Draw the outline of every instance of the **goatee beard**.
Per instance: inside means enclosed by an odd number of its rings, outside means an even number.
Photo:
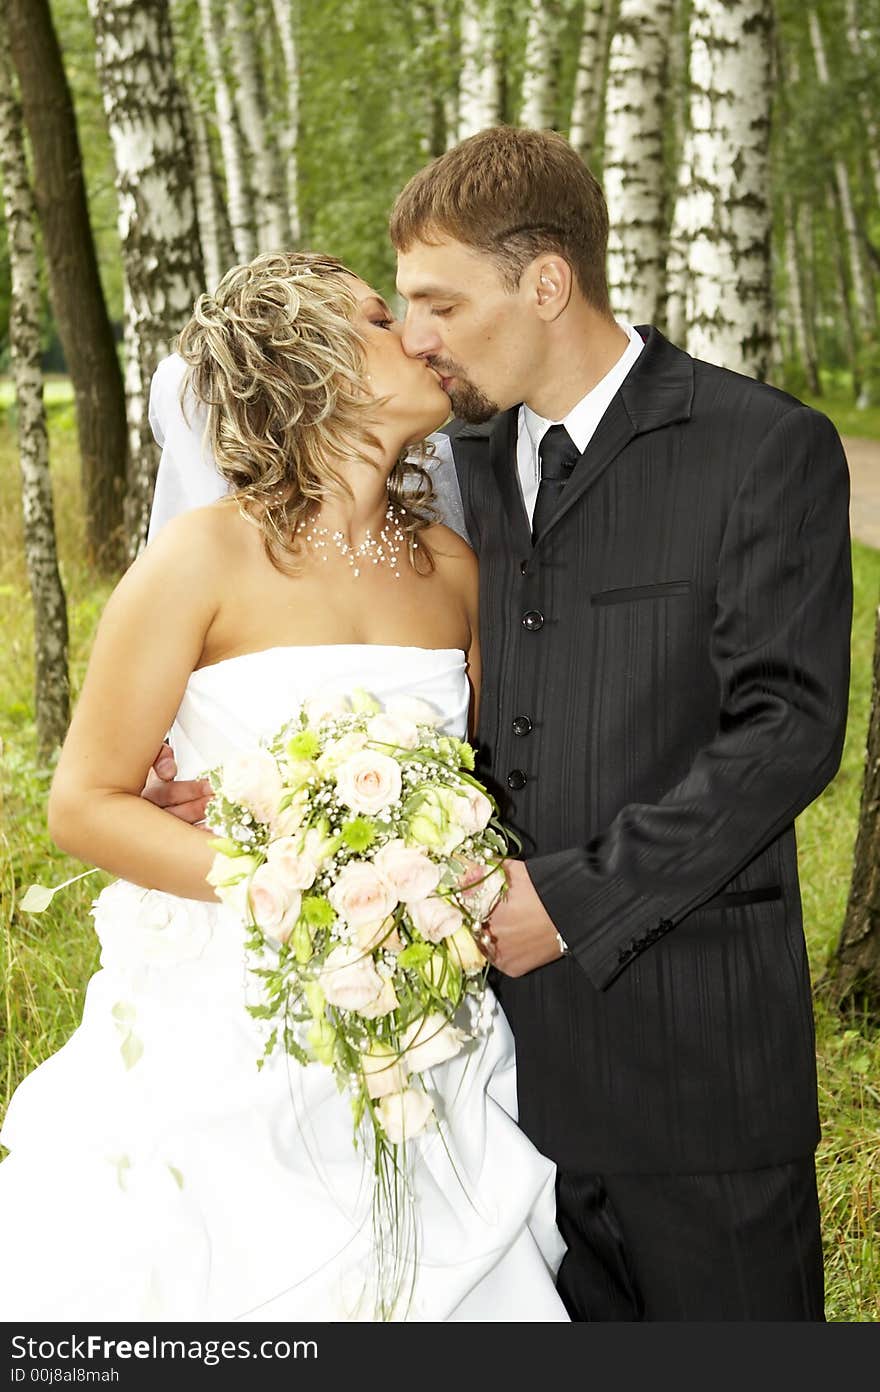
[[[470,382],[460,381],[448,392],[454,415],[458,418],[473,424],[484,423],[500,412],[500,406],[491,400]]]

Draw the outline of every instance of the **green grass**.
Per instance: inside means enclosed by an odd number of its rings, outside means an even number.
[[[855,404],[848,375],[844,373],[822,372],[823,395],[816,398],[801,390],[794,393],[807,404],[829,416],[841,436],[880,439],[880,405],[861,409]]]
[[[108,877],[97,874],[63,892],[44,916],[32,917],[15,908],[30,882],[58,883],[86,867],[61,855],[49,842],[45,828],[45,802],[51,771],[37,761],[32,716],[32,625],[22,549],[17,460],[9,418],[0,424],[0,844],[0,1113],[23,1075],[64,1043],[79,1022],[85,985],[97,965],[98,952],[88,911],[91,900]],[[856,1019],[841,1020],[817,1002],[817,1045],[823,1137],[817,1160],[824,1221],[828,1318],[837,1322],[880,1320],[880,1222],[876,1197],[880,1190],[880,1036]],[[861,786],[870,691],[874,617],[880,586],[880,554],[856,543],[853,549],[856,594],[850,722],[841,768],[831,785],[800,819],[798,829],[805,921],[814,979],[819,977],[837,940],[846,902]],[[84,532],[78,497],[76,446],[69,393],[61,382],[49,396],[55,502],[62,574],[67,591],[71,625],[71,672],[74,691],[79,688],[95,623],[111,587],[97,582],[84,565]]]

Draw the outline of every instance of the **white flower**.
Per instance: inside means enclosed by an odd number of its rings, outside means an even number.
[[[467,976],[483,971],[487,963],[487,959],[480,949],[471,931],[466,927],[462,927],[454,933],[446,941],[453,959]]]
[[[321,773],[326,774],[334,771],[351,756],[364,748],[367,742],[367,737],[363,731],[352,731],[330,742],[318,759],[316,766]]]
[[[347,696],[331,691],[318,691],[304,702],[304,708],[308,724],[312,726],[318,726],[323,723],[340,718],[351,712],[351,706]]]
[[[267,849],[267,858],[277,874],[289,889],[302,891],[311,888],[316,876],[316,865],[312,860],[300,851],[297,839],[291,836],[283,836],[271,842]]]
[[[463,923],[463,916],[459,908],[449,900],[433,895],[425,899],[409,904],[409,915],[415,927],[422,937],[433,943],[437,943],[459,929]]]
[[[393,1144],[400,1144],[420,1134],[434,1117],[434,1111],[429,1097],[421,1090],[408,1088],[403,1091],[396,1091],[383,1097],[376,1108],[388,1140]]]
[[[433,1012],[413,1022],[404,1033],[401,1043],[401,1052],[410,1073],[418,1073],[444,1062],[459,1053],[468,1036],[450,1024],[446,1018],[438,1012]]]
[[[435,727],[441,724],[443,717],[435,707],[420,698],[405,694],[388,697],[385,703],[386,714],[399,716],[418,724],[425,724]]]
[[[466,837],[467,833],[459,818],[463,799],[446,787],[420,788],[415,811],[409,818],[408,831],[409,839],[447,857]]]
[[[249,809],[259,821],[269,823],[278,813],[278,806],[284,791],[281,776],[274,758],[267,750],[242,750],[232,755],[223,765],[222,772],[221,793],[226,798]]]
[[[286,940],[298,918],[301,906],[301,894],[291,887],[277,867],[268,862],[255,871],[249,887],[248,898],[254,919],[259,927],[281,941]]]
[[[389,917],[377,923],[367,923],[358,926],[355,932],[355,941],[361,949],[368,952],[378,949],[396,952],[402,951],[404,945],[395,927],[393,918]]]
[[[383,921],[396,907],[397,899],[373,865],[367,862],[353,861],[343,867],[327,896],[338,916],[354,928]]]
[[[340,800],[354,812],[375,815],[385,810],[399,798],[402,785],[401,769],[396,760],[386,755],[367,749],[353,755],[340,766],[336,774],[337,794]]]
[[[419,735],[416,723],[400,714],[383,713],[373,716],[367,723],[366,731],[370,740],[377,743],[405,749],[415,749],[419,743]]]
[[[369,1052],[360,1054],[360,1062],[369,1095],[373,1099],[381,1098],[390,1093],[400,1092],[406,1085],[406,1068],[400,1063],[396,1051],[379,1041],[373,1041]]]
[[[365,1018],[372,1019],[387,1015],[397,1009],[399,1003],[392,979],[388,977],[384,982],[381,991],[375,999],[360,1007],[359,1013]]]
[[[488,798],[482,792],[475,788],[468,788],[466,792],[460,793],[457,798],[457,806],[454,814],[455,818],[469,835],[474,835],[484,830],[492,817],[492,806]]]
[[[242,917],[246,916],[248,883],[260,862],[255,855],[230,856],[218,851],[205,878],[207,883],[213,887],[217,898]]]
[[[373,862],[379,874],[399,902],[408,903],[424,899],[435,890],[440,881],[441,869],[426,854],[414,847],[408,847],[402,840],[396,839],[389,842],[376,853]]]
[[[372,958],[353,945],[342,944],[332,949],[321,968],[320,985],[329,1004],[348,1010],[359,1011],[377,1000],[384,988],[384,981],[377,971]]]

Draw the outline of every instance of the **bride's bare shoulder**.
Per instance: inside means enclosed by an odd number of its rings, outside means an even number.
[[[468,542],[452,529],[441,523],[435,523],[425,527],[421,534],[425,543],[430,549],[437,562],[463,562],[469,565],[476,565],[476,556]]]
[[[164,562],[173,559],[183,564],[189,556],[202,564],[218,563],[228,565],[233,558],[243,557],[252,547],[256,529],[245,521],[234,499],[222,499],[208,505],[190,510],[169,520],[150,543],[143,555],[153,555]]]

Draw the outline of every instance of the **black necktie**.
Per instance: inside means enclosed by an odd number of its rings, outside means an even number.
[[[555,511],[563,489],[579,456],[579,451],[564,427],[558,424],[550,427],[541,440],[538,453],[541,465],[541,477],[534,509],[532,527],[532,537],[533,543],[544,529]]]

